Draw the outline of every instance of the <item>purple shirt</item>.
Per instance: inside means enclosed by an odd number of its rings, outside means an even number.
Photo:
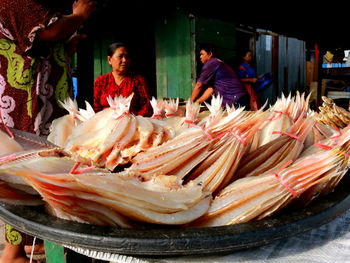
[[[198,82],[213,88],[215,95],[219,94],[223,97],[223,101],[222,106],[225,106],[226,104],[231,105],[236,102],[238,99],[247,94],[247,93],[243,85],[239,79],[235,71],[229,66],[218,58],[213,57],[208,60],[203,66],[201,73],[198,79]]]

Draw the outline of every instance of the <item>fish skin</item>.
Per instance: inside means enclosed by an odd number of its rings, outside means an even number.
[[[5,155],[20,151],[24,150],[22,146],[13,138],[12,138],[5,133],[0,130],[0,141],[1,145],[0,152],[0,156],[5,156]]]

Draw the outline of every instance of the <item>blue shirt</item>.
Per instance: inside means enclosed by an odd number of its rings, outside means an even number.
[[[242,78],[256,78],[257,76],[256,72],[249,64],[242,62],[239,67],[239,72],[238,72],[240,80]]]
[[[235,71],[229,66],[218,58],[212,57],[204,64],[200,75],[197,81],[214,89],[214,94],[216,95],[220,94],[223,98],[222,106],[225,106],[226,104],[231,105],[235,103],[242,97],[247,94],[247,92],[238,77]]]

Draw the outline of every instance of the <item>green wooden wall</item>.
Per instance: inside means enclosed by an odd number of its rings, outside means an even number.
[[[157,97],[160,98],[174,98],[179,97],[187,100],[190,96],[193,83],[193,63],[194,49],[192,37],[193,37],[193,19],[181,11],[175,12],[156,25],[155,33],[156,45]]]
[[[111,72],[111,68],[107,60],[107,49],[109,45],[113,42],[113,39],[109,37],[104,37],[95,41],[94,42],[94,80],[99,76]]]
[[[179,97],[187,100],[190,96],[194,85],[202,66],[199,59],[199,51],[198,46],[202,43],[209,43],[214,44],[218,51],[217,56],[233,67],[236,59],[236,35],[235,24],[219,20],[195,17],[180,10],[178,10],[168,16],[160,23],[156,24],[155,36],[156,40],[156,58],[157,98],[174,98]]]

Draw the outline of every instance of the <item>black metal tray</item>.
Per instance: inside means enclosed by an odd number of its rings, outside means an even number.
[[[350,208],[350,170],[344,177],[333,192],[323,197],[307,207],[300,209],[288,209],[272,217],[259,221],[227,226],[204,228],[182,229],[171,227],[165,227],[141,229],[123,229],[112,227],[105,227],[79,223],[60,219],[49,215],[45,212],[43,207],[33,207],[12,205],[0,202],[0,218],[7,223],[24,232],[42,239],[73,247],[78,247],[90,250],[127,255],[152,256],[201,255],[224,253],[265,245],[277,240],[298,235],[327,223],[341,215]],[[49,148],[56,146],[42,138],[29,133],[11,129],[19,143],[26,149]]]
[[[19,206],[0,203],[0,218],[6,222],[28,234],[60,244],[92,250],[126,255],[153,256],[196,255],[203,255],[225,253],[265,245],[277,240],[298,235],[327,223],[344,213],[350,206],[350,177],[348,172],[334,191],[305,208],[285,211],[274,216],[263,220],[228,226],[204,228],[183,229],[167,227],[144,229],[123,229],[112,227],[106,227],[84,224],[60,219],[49,215],[44,212],[43,207],[37,207]]]

